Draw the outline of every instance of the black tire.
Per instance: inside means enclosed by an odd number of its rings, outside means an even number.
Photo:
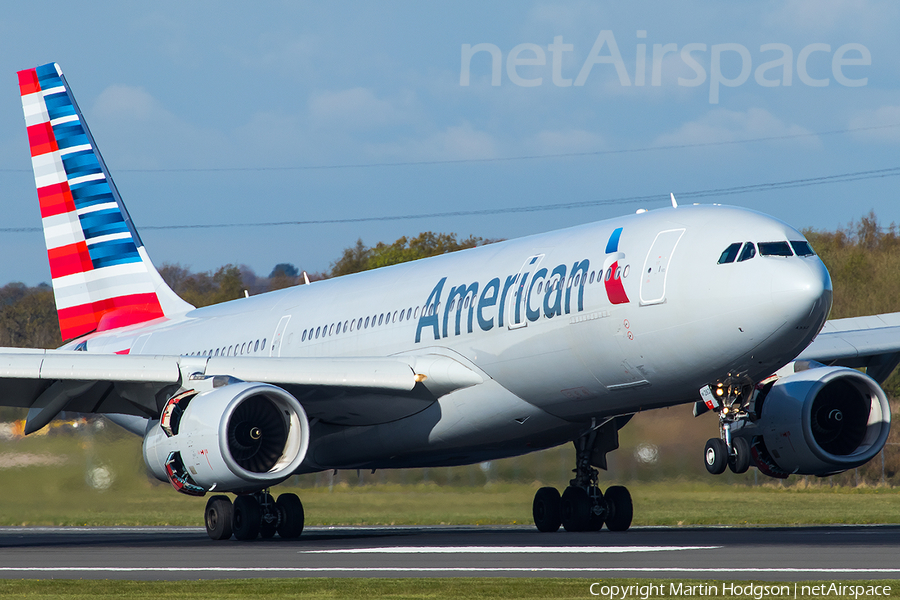
[[[292,493],[280,494],[276,502],[276,506],[280,517],[277,531],[280,537],[286,539],[295,539],[301,535],[304,525],[305,518],[303,506],[298,496]]]
[[[588,530],[591,512],[590,499],[586,491],[579,487],[569,486],[563,492],[560,505],[561,523],[564,529],[569,532],[578,532]]]
[[[270,539],[274,537],[278,523],[278,514],[274,498],[270,494],[266,494],[264,499],[260,504],[260,513],[261,517],[259,535],[260,539]],[[266,514],[268,511],[269,515]]]
[[[728,452],[727,447],[724,441],[718,438],[714,438],[707,441],[704,453],[704,463],[708,472],[715,475],[721,474],[725,471],[728,461]]]
[[[206,530],[210,538],[214,540],[227,540],[231,538],[233,532],[232,528],[233,512],[232,504],[229,498],[223,495],[217,495],[209,498],[205,511],[205,519]]]
[[[606,490],[605,499],[607,509],[606,526],[610,531],[619,532],[629,530],[633,517],[633,503],[630,494],[626,488],[622,486],[612,486]]]
[[[242,541],[254,540],[258,535],[260,530],[261,516],[259,504],[255,498],[248,495],[236,497],[233,506],[233,512],[232,527],[235,538]]]
[[[733,455],[729,457],[728,463],[731,471],[737,474],[745,473],[749,469],[751,462],[751,456],[749,444],[745,439],[739,437],[732,440]]]
[[[533,517],[535,525],[540,532],[557,532],[561,525],[560,495],[557,489],[552,487],[542,487],[536,492],[533,503]]]

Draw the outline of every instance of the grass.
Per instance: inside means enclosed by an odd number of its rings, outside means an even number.
[[[0,525],[202,525],[202,514],[206,499],[186,497],[147,476],[140,454],[140,445],[137,438],[109,431],[86,435],[41,436],[0,444]],[[272,492],[294,491],[302,498],[309,525],[530,524],[533,493],[543,485],[565,486],[564,481],[485,482],[483,470],[477,466],[443,470],[429,469],[431,481],[405,484],[372,482],[380,475],[358,478],[356,473],[341,472],[335,484],[329,474],[302,476],[276,488]],[[830,486],[826,480],[801,479],[788,486],[778,482],[755,486],[727,479],[707,477],[699,480],[679,479],[634,480],[627,483],[635,502],[635,525],[777,524],[782,525],[840,523],[900,523],[900,488],[887,486]],[[551,455],[552,468],[516,467],[525,476],[540,472],[565,476],[566,457],[560,453],[561,461]],[[109,475],[109,488],[96,489],[90,485],[91,475],[99,467]],[[458,482],[475,473],[482,478],[467,486]],[[34,463],[30,466],[1,468],[5,465]],[[538,460],[537,456],[521,458],[517,461]],[[495,465],[491,468],[500,472],[507,467]]]
[[[598,593],[600,586],[647,586],[651,584],[662,586],[662,594],[648,594],[654,600],[681,598],[690,594],[676,595],[678,584],[715,586],[718,597],[729,596],[723,589],[724,581],[673,580],[512,578],[380,579],[337,579],[311,578],[307,579],[284,579],[164,582],[47,580],[0,581],[0,596],[31,599],[80,598],[88,599],[123,598],[160,599],[171,598],[180,600],[229,598],[278,600],[286,598],[323,599],[432,599],[449,598],[465,600],[478,598],[555,599],[590,598],[591,583],[599,583],[593,590]],[[890,586],[890,597],[900,597],[900,585],[895,581],[852,581],[839,584],[857,586]],[[754,582],[758,586],[787,586],[792,594],[762,594],[763,598],[793,597],[794,583]],[[803,582],[797,584],[797,598],[821,598],[822,595],[803,594],[803,585],[818,585],[831,582]],[[730,596],[736,598],[760,598],[751,587],[750,594]],[[640,598],[641,594],[637,591],[624,595],[626,600]],[[744,589],[750,582],[729,582]],[[846,594],[831,595],[838,598],[854,597]]]

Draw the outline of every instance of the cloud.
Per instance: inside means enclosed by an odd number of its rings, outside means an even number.
[[[797,125],[788,125],[764,109],[758,108],[751,108],[744,111],[734,111],[720,108],[712,110],[698,119],[684,124],[674,131],[657,137],[652,145],[666,145],[699,144],[736,141],[750,139],[785,136],[804,136],[812,132]],[[788,141],[808,146],[817,146],[821,143],[817,137],[799,137]]]
[[[601,150],[607,147],[602,137],[592,132],[580,129],[563,129],[559,130],[542,130],[526,141],[524,145],[532,152],[539,154],[557,154],[575,152],[585,152]]]
[[[494,158],[500,156],[497,138],[486,132],[475,129],[467,121],[458,125],[454,125],[417,139],[412,138],[390,143],[368,145],[367,150],[371,156],[386,159],[417,161],[430,160],[457,160]]]
[[[97,143],[104,149],[104,154],[114,158],[118,168],[145,168],[221,166],[223,153],[229,146],[226,136],[221,132],[196,126],[178,117],[169,111],[155,98],[141,87],[122,85],[112,85],[102,91],[93,105],[88,121],[94,133],[102,132]]]
[[[313,126],[331,128],[365,130],[398,124],[409,120],[414,109],[415,99],[412,94],[408,94],[396,101],[392,101],[378,98],[372,90],[366,88],[358,87],[346,90],[318,92],[310,96],[308,103],[309,115]]]
[[[881,29],[887,24],[892,22],[891,16],[896,17],[897,11],[896,2],[887,2],[883,0],[787,0],[781,4],[780,8],[767,15],[765,19],[768,25],[794,30],[803,29],[820,33],[837,29],[845,33],[851,30],[861,33],[865,32],[870,34],[874,29]]]
[[[871,141],[885,143],[895,143],[900,142],[900,127],[895,126],[900,124],[900,106],[885,105],[877,109],[861,111],[851,118],[849,124],[849,128],[874,128],[864,131],[853,132],[853,137],[862,141]]]

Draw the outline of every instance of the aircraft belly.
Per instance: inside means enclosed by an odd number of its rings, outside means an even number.
[[[318,424],[312,429],[310,450],[304,468],[308,470],[335,468],[374,468],[424,466],[447,464],[462,464],[484,460],[483,456],[513,456],[556,445],[572,439],[584,426],[559,419],[524,401],[494,381],[488,381],[483,384],[448,394],[415,415],[396,421],[373,426],[339,427],[328,424]]]

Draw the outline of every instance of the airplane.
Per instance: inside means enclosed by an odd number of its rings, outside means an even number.
[[[336,469],[379,469],[465,465],[575,443],[574,477],[563,491],[542,487],[533,498],[534,523],[539,531],[627,531],[634,515],[630,492],[623,486],[598,487],[598,472],[618,445],[618,432],[637,412],[682,404],[717,412],[720,429],[703,450],[709,472],[744,472],[752,466],[773,477],[834,474],[866,463],[884,447],[890,428],[890,408],[880,384],[900,361],[900,313],[827,322],[833,287],[826,268],[798,229],[752,210],[718,205],[677,205],[601,221],[197,308],[183,301],[165,283],[151,261],[59,66],[52,63],[18,72],[18,76],[63,345],[55,350],[0,348],[2,405],[28,408],[26,434],[42,429],[62,411],[101,415],[143,438],[143,457],[152,474],[183,494],[208,497],[203,519],[211,539],[298,538],[305,520],[302,501],[289,492],[274,499],[270,489],[293,475]]]

